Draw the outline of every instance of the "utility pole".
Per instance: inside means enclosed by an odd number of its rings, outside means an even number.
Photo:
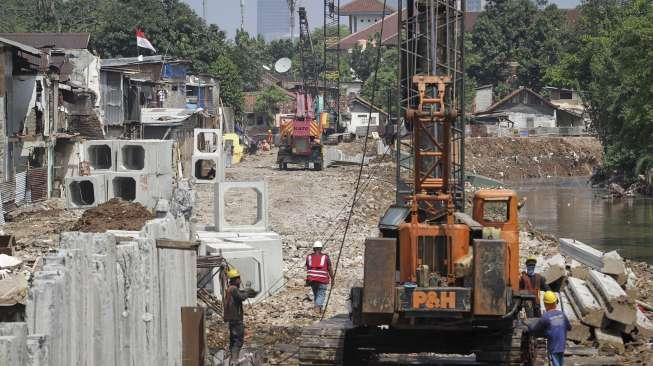
[[[245,8],[245,0],[240,0],[241,16],[241,30],[244,30],[244,26]]]
[[[291,36],[290,38],[292,42],[294,40],[295,18],[295,12],[296,0],[287,0],[288,5],[290,13],[290,27]]]
[[[206,0],[202,0],[202,16],[205,21],[206,23],[207,21],[207,16],[206,18],[207,13]]]

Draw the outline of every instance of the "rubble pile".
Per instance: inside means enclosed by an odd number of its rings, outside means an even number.
[[[546,246],[533,235],[522,233],[522,255],[529,255],[531,251],[542,256],[538,262],[538,269],[552,289],[557,291],[560,301],[559,307],[568,316],[573,328],[568,334],[568,342],[597,348],[597,355],[606,356],[618,356],[620,361],[626,364],[641,362],[648,364],[653,361],[651,350],[651,341],[653,337],[653,306],[649,305],[653,297],[653,268],[645,263],[636,263],[623,260],[616,251],[604,253],[585,244],[571,239],[560,238],[558,243],[548,240]]]
[[[54,198],[47,201],[21,207],[6,216],[8,220],[3,227],[4,234],[13,236],[15,240],[14,248],[16,256],[20,257],[27,263],[33,262],[38,258],[57,248],[59,240],[59,236],[61,232],[69,231],[76,221],[80,218],[81,212],[76,210],[64,210],[63,200]]]
[[[147,221],[155,218],[153,214],[141,204],[122,200],[118,198],[114,198],[94,208],[86,210],[75,224],[71,228],[72,231],[90,232],[96,232],[100,233],[109,230],[125,230],[138,231],[144,226]]]
[[[599,141],[591,137],[530,137],[526,138],[498,137],[480,137],[478,138],[467,138],[465,146],[465,167],[467,171],[496,179],[509,180],[516,180],[528,178],[540,178],[574,176],[591,176],[594,167],[601,164],[603,157],[603,151]]]

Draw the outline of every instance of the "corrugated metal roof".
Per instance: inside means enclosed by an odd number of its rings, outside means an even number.
[[[88,48],[90,33],[73,33],[31,32],[26,33],[0,33],[0,37],[8,39],[28,45],[37,48],[48,47],[67,49],[84,49]]]
[[[167,63],[190,63],[190,61],[178,59],[174,59],[170,57],[165,57],[161,55],[152,55],[154,56],[131,57],[124,58],[102,59],[101,62],[101,67],[104,68],[121,67],[133,65],[153,63],[160,63],[165,61]]]
[[[180,123],[187,119],[192,115],[201,111],[201,109],[199,110],[179,108],[141,108],[141,123],[146,124],[151,124],[155,125],[168,124]]]
[[[0,43],[3,43],[12,46],[21,50],[27,53],[38,56],[40,55],[40,51],[39,50],[35,48],[7,38],[0,37]]]

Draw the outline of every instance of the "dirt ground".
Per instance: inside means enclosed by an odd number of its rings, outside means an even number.
[[[502,180],[517,180],[527,178],[537,178],[575,176],[591,176],[594,167],[602,163],[603,155],[602,147],[599,141],[592,137],[554,137],[506,138],[488,137],[486,138],[467,138],[465,148],[465,169],[470,172]]]

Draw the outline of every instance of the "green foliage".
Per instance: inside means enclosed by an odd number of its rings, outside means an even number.
[[[389,48],[383,47],[378,65],[378,71],[376,74],[376,84],[374,83],[375,75],[374,68],[376,65],[376,56],[377,48],[373,48],[374,57],[370,75],[364,83],[361,93],[363,97],[376,106],[387,110],[391,110],[399,97],[397,74],[398,52],[395,47]]]
[[[243,83],[236,65],[230,58],[225,55],[220,55],[208,68],[207,72],[217,78],[220,84],[220,88],[221,98],[226,105],[233,106],[236,112],[240,114],[242,110],[243,98]]]
[[[489,0],[486,6],[486,11],[480,14],[470,39],[466,41],[466,64],[467,74],[476,80],[479,85],[492,85],[505,84],[501,94],[506,92],[505,88],[513,89],[523,85],[538,91],[543,87],[542,76],[548,68],[559,63],[561,49],[568,39],[564,14],[554,5],[548,5],[546,0],[535,2],[528,0]],[[516,75],[512,75],[510,65],[513,61],[519,64]]]
[[[570,47],[559,65],[547,73],[547,80],[560,86],[572,86],[583,91],[591,123],[590,127],[597,133],[605,148],[605,167],[608,171],[626,174],[626,179],[632,179],[637,172],[635,168],[638,160],[653,153],[653,51],[653,4],[647,0],[634,0],[624,5],[618,0],[588,0],[580,7],[580,16],[575,32],[577,39]]]
[[[274,86],[270,86],[265,89],[257,94],[256,102],[253,110],[257,113],[261,113],[266,115],[268,121],[272,121],[274,119],[274,115],[279,112],[279,104],[289,99],[289,97],[281,91],[278,87]]]
[[[356,79],[364,81],[367,80],[373,72],[374,62],[375,61],[377,52],[375,47],[365,47],[364,49],[357,44],[352,50],[349,56],[349,62],[351,67],[354,71]]]

